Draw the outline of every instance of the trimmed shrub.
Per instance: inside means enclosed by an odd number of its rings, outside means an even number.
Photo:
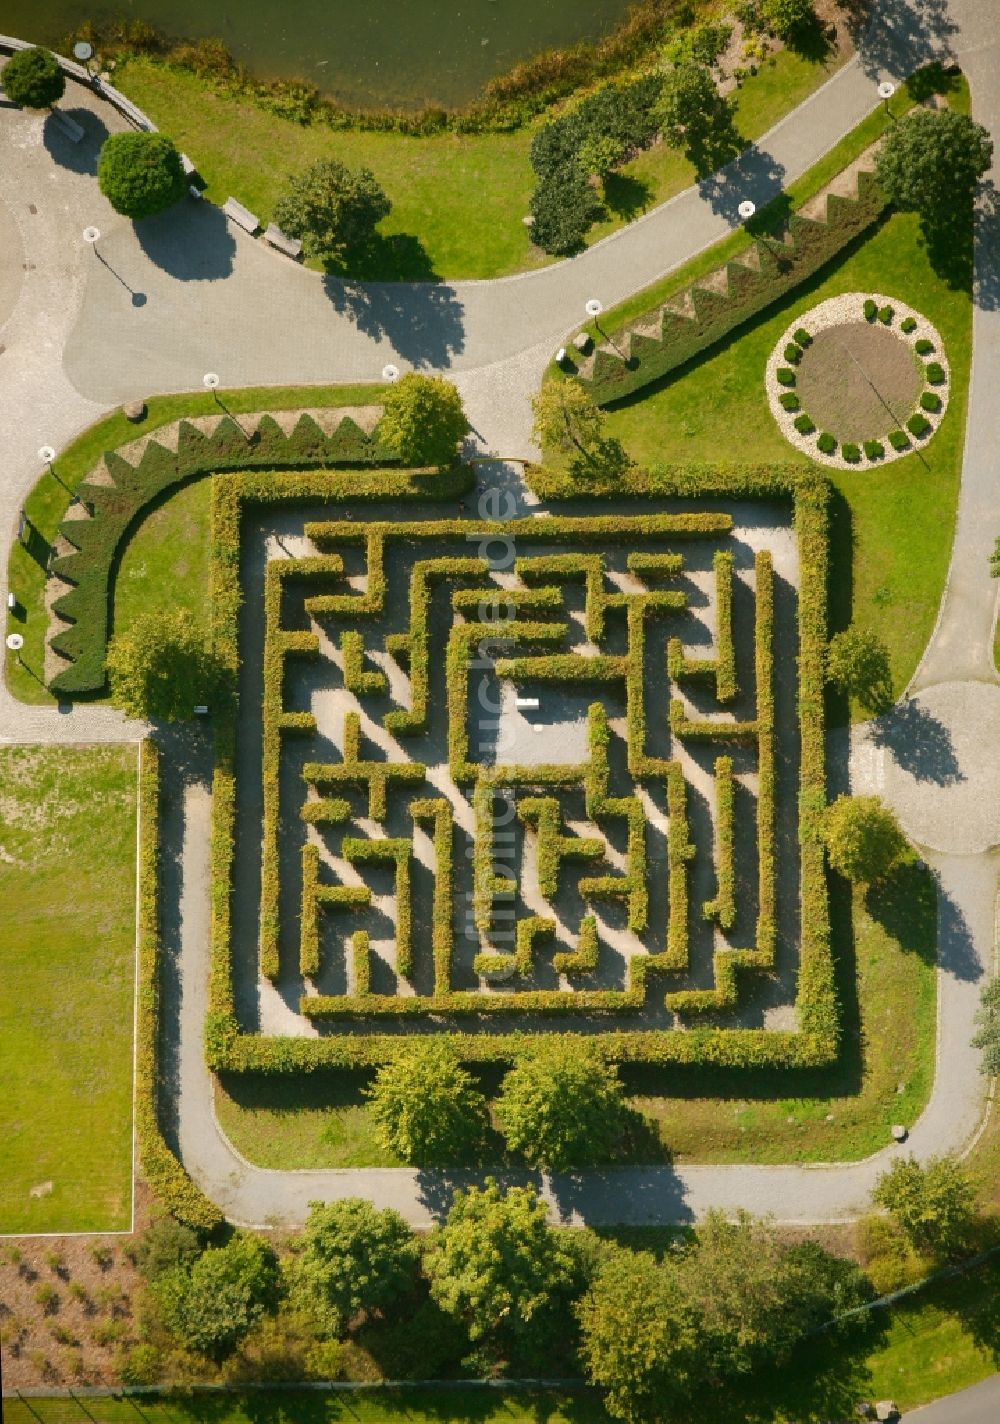
[[[909,448],[910,442],[905,432],[901,430],[894,430],[889,432],[887,438],[893,449],[898,452],[905,450]]]
[[[794,333],[794,340],[803,349],[811,345],[813,339],[809,332],[800,326]]]
[[[925,391],[920,398],[920,405],[921,409],[928,412],[935,413],[941,410],[942,404],[941,398],[935,392]]]
[[[864,452],[867,459],[871,461],[875,461],[883,458],[885,454],[885,449],[883,444],[879,440],[869,439],[864,442]]]
[[[531,196],[528,210],[534,221],[531,230],[531,241],[545,252],[555,255],[566,255],[581,247],[599,206],[596,195],[576,161],[546,172]]]
[[[892,306],[888,304],[878,309],[877,315],[879,322],[885,325],[891,324],[894,314],[894,310]]]
[[[917,323],[916,318],[909,316],[903,319],[900,324],[900,330],[905,334],[909,334],[916,329]]]
[[[779,396],[779,402],[783,409],[791,413],[800,410],[800,402],[798,396],[791,392],[782,392]]]
[[[931,424],[921,412],[916,412],[906,420],[906,428],[915,438],[921,438],[927,434],[932,428]]]
[[[934,351],[934,345],[932,341],[927,338],[919,338],[914,344],[914,349],[918,355],[928,355]]]
[[[878,312],[877,302],[870,298],[864,301],[863,308],[863,313],[865,320],[872,322],[876,319]]]
[[[850,442],[844,442],[841,447],[841,454],[844,459],[851,463],[856,463],[860,461],[861,455],[861,449],[856,443]]]
[[[110,135],[102,146],[98,167],[99,189],[117,212],[134,220],[153,216],[173,206],[186,195],[187,185],[179,151],[170,139],[160,133],[129,132]]]
[[[787,367],[779,367],[776,372],[776,378],[779,384],[789,387],[793,387],[796,383],[796,375],[794,371]]]
[[[800,434],[807,435],[813,433],[816,428],[815,424],[807,414],[804,412],[797,416],[794,422],[794,427]]]
[[[822,454],[833,455],[836,451],[838,442],[831,433],[824,431],[817,437],[817,447]]]
[[[38,46],[15,52],[8,60],[3,70],[2,77],[4,91],[11,102],[29,108],[40,109],[51,107],[65,92],[65,76],[55,55],[47,49]]]
[[[942,384],[946,379],[946,372],[939,362],[933,361],[926,364],[925,373],[928,381],[934,384]]]
[[[789,343],[784,347],[783,354],[785,360],[794,365],[801,361],[802,352],[801,348],[795,343]]]

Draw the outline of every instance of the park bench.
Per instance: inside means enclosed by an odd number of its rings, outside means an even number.
[[[224,214],[252,235],[255,235],[259,229],[260,225],[259,219],[233,197],[229,197],[223,206]]]
[[[294,259],[300,258],[302,250],[302,244],[300,240],[290,237],[273,223],[269,223],[264,232],[264,238],[267,243]]]

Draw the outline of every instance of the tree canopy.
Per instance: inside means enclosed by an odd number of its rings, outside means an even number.
[[[836,634],[830,641],[827,660],[828,679],[848,694],[855,696],[862,707],[869,711],[878,713],[886,710],[892,703],[892,683],[888,648],[882,639],[871,629],[852,624],[848,629]]]
[[[787,39],[806,30],[816,22],[816,16],[813,0],[760,0],[760,12],[763,23],[782,39]]]
[[[322,259],[330,259],[365,246],[372,241],[376,226],[391,210],[391,202],[369,168],[352,170],[337,160],[321,159],[289,178],[273,209],[273,221],[288,235],[301,240],[306,255]]]
[[[841,795],[826,811],[824,833],[828,856],[832,867],[851,882],[862,884],[871,884],[884,880],[895,868],[912,860],[912,853],[893,813],[875,796],[852,797]]]
[[[65,92],[65,76],[55,55],[41,46],[13,52],[3,69],[3,88],[8,98],[14,103],[30,108],[47,108],[56,102]]]
[[[112,703],[128,716],[173,721],[190,717],[196,705],[214,706],[229,696],[232,679],[207,646],[189,611],[176,609],[138,616],[127,629],[111,638],[106,661]]]
[[[457,447],[468,431],[468,420],[457,388],[446,379],[410,372],[384,391],[383,412],[376,431],[377,437],[405,463],[416,466],[442,466],[455,460]]]
[[[162,1319],[187,1347],[217,1359],[230,1351],[248,1332],[257,1319],[276,1304],[279,1280],[278,1265],[272,1249],[255,1236],[237,1235],[223,1247],[210,1248],[190,1263],[176,1266],[157,1277],[151,1287]]]
[[[884,1208],[898,1224],[914,1248],[942,1256],[956,1255],[966,1244],[976,1213],[974,1187],[968,1175],[958,1163],[949,1157],[940,1156],[929,1159],[923,1166],[912,1157],[894,1161],[890,1169],[879,1177],[872,1194],[873,1203]]]
[[[505,1077],[495,1108],[497,1120],[510,1149],[522,1155],[531,1164],[558,1170],[607,1161],[620,1137],[627,1118],[617,1071],[577,1044],[556,1039],[529,1055],[524,1055]]]
[[[473,1342],[500,1331],[522,1337],[536,1329],[550,1307],[569,1290],[575,1274],[573,1258],[546,1223],[546,1208],[532,1187],[512,1187],[505,1195],[493,1179],[487,1178],[484,1187],[457,1191],[444,1225],[430,1231],[423,1259],[433,1298],[443,1311],[462,1319]]]
[[[147,218],[168,209],[186,196],[187,184],[179,151],[170,139],[160,133],[129,132],[109,135],[102,147],[98,167],[98,182],[101,191],[116,211],[132,219]]]
[[[456,1051],[447,1040],[438,1036],[416,1041],[390,1063],[380,1069],[368,1094],[378,1136],[387,1148],[407,1162],[430,1166],[441,1166],[474,1158],[482,1145],[488,1124],[486,1101],[460,1063]]]
[[[964,201],[969,199],[979,179],[988,169],[992,160],[993,145],[987,130],[967,116],[952,109],[933,111],[918,106],[909,116],[889,126],[876,156],[875,177],[887,196],[899,209],[916,211],[933,224],[950,221]]]
[[[403,1218],[394,1210],[377,1210],[370,1202],[356,1197],[327,1203],[312,1202],[291,1273],[293,1294],[310,1312],[323,1334],[339,1336],[352,1318],[362,1311],[380,1310],[412,1286],[419,1251],[412,1233]]]
[[[982,1053],[981,1067],[983,1073],[989,1076],[1000,1076],[1000,978],[994,978],[982,989],[981,1004],[976,1016],[978,1030],[972,1042]]]

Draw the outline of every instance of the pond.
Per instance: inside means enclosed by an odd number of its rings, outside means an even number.
[[[626,15],[630,0],[380,0],[181,0],[131,0],[113,5],[74,0],[2,0],[2,32],[52,46],[64,41],[85,18],[99,20],[122,15],[147,22],[177,38],[220,37],[234,56],[261,77],[301,77],[312,81],[325,93],[351,105],[417,108],[428,102],[454,107],[471,101],[489,79],[538,52],[601,36]]]

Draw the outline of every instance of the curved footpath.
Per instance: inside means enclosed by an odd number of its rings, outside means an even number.
[[[682,262],[729,229],[736,202],[748,195],[762,201],[806,170],[872,107],[877,76],[905,73],[929,57],[958,56],[972,83],[974,112],[1000,142],[999,48],[990,0],[957,0],[928,19],[919,0],[883,4],[863,52],[738,163],[568,263],[502,282],[420,286],[332,283],[297,269],[243,236],[232,237],[214,208],[187,208],[170,224],[137,236],[108,211],[88,174],[68,174],[41,152],[40,120],[9,112],[0,122],[0,139],[20,149],[15,162],[0,163],[0,200],[6,197],[32,262],[14,313],[0,334],[7,347],[0,368],[0,445],[6,458],[0,522],[14,523],[18,501],[37,475],[37,445],[64,443],[108,404],[155,389],[197,388],[203,370],[218,369],[226,385],[375,378],[386,361],[457,373],[483,450],[528,454],[526,399],[554,345],[579,322],[583,301],[592,294],[611,304]],[[923,709],[918,697],[896,712],[934,730],[935,770],[911,758],[891,726],[864,729],[852,751],[852,777],[859,788],[882,784],[919,841],[930,814],[934,849],[926,852],[941,881],[938,1065],[931,1101],[905,1148],[920,1157],[966,1148],[982,1116],[983,1087],[969,1042],[978,990],[993,965],[996,876],[994,852],[969,853],[961,836],[965,815],[952,793],[977,774],[950,749],[987,733],[976,698],[956,697]],[[179,925],[179,996],[170,1007],[168,1049],[178,1073],[176,1138],[187,1170],[235,1221],[265,1225],[300,1222],[313,1198],[362,1194],[424,1224],[445,1207],[458,1178],[394,1169],[280,1172],[251,1167],[236,1154],[217,1128],[200,1036],[206,1007],[209,794],[195,783],[185,789]],[[686,1220],[712,1206],[751,1208],[790,1222],[837,1221],[863,1209],[875,1176],[898,1149],[891,1148],[863,1162],[845,1165],[616,1168],[544,1180],[553,1213],[565,1220],[601,1222]],[[911,690],[921,694],[941,683],[998,682],[991,659],[994,595],[982,549],[996,502],[989,459],[1000,432],[994,396],[1000,358],[1000,252],[994,222],[981,204],[969,428],[952,571],[935,634]],[[76,708],[65,717],[15,704],[5,692],[0,700],[0,736],[9,740],[77,740],[138,734],[100,709]],[[102,261],[89,255],[86,284],[77,232],[94,220],[106,231]],[[45,233],[36,232],[26,200],[47,198]],[[983,831],[990,846],[1000,843],[1000,808]],[[84,94],[80,101],[111,128],[117,120]],[[940,795],[927,813],[928,780]]]

